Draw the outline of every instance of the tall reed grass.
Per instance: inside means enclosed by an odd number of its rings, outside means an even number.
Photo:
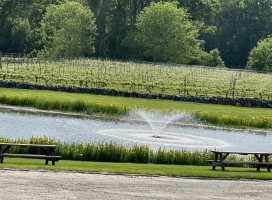
[[[243,117],[239,116],[231,115],[224,114],[210,113],[206,111],[193,111],[192,114],[194,115],[202,121],[204,121],[208,123],[216,125],[239,126],[251,127],[258,128],[262,128],[271,129],[272,127],[272,119],[265,116],[255,117],[254,116],[250,117]]]
[[[17,106],[27,107],[31,107],[44,110],[52,110],[68,112],[78,112],[88,114],[94,114],[115,115],[119,116],[124,115],[132,109],[131,107],[127,106],[122,106],[114,104],[109,104],[97,103],[90,101],[60,101],[52,99],[53,100],[47,100],[34,96],[22,95],[24,96],[14,95],[5,94],[0,96],[0,104],[12,105]],[[272,118],[265,116],[254,117],[256,116],[246,117],[238,116],[227,114],[211,113],[207,111],[192,111],[191,114],[195,116],[202,121],[215,125],[231,126],[246,127],[259,128],[272,129]],[[172,110],[163,110],[166,112]]]
[[[120,106],[113,104],[108,104],[98,103],[83,101],[58,101],[53,99],[51,100],[46,100],[36,97],[24,95],[22,96],[4,94],[4,95],[0,96],[0,103],[3,104],[16,106],[31,107],[32,107],[44,110],[55,110],[60,111],[75,112],[79,112],[87,114],[94,114],[94,113],[110,115],[122,115],[126,113],[129,109],[128,107]]]
[[[8,143],[43,144],[52,144],[59,145],[55,152],[55,155],[60,155],[66,160],[90,161],[109,162],[120,162],[143,163],[170,164],[181,165],[207,165],[206,160],[214,159],[214,155],[209,150],[199,151],[193,151],[193,152],[185,150],[180,151],[171,149],[167,150],[161,148],[157,151],[152,150],[149,145],[140,145],[134,144],[131,148],[111,142],[101,142],[97,144],[91,143],[61,143],[53,139],[50,139],[45,136],[41,137],[33,137],[28,140],[26,139],[18,139],[14,140],[7,138],[0,138],[0,142]],[[8,151],[11,153],[40,153],[39,149],[30,147],[26,148],[13,147]]]

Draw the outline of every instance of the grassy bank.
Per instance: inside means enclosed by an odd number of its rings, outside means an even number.
[[[5,158],[3,164],[0,164],[0,168],[9,168],[32,169],[59,170],[71,171],[88,172],[106,172],[110,173],[133,174],[160,175],[172,176],[191,177],[199,177],[222,178],[236,178],[257,179],[272,180],[272,173],[267,172],[266,169],[262,169],[258,173],[255,168],[247,168],[227,167],[225,171],[221,171],[220,167],[215,171],[211,170],[211,166],[199,166],[177,165],[148,164],[122,163],[96,162],[73,161],[61,160],[57,162],[55,166],[49,165],[44,165],[44,160],[27,159],[15,158]]]
[[[5,95],[0,96],[0,103],[3,104],[15,106],[30,107],[31,107],[44,110],[52,110],[68,112],[74,112],[88,114],[94,114],[117,115],[121,115],[126,113],[127,112],[127,108],[126,107],[118,106],[114,104],[108,104],[98,103],[91,101],[78,100],[74,101],[61,101],[53,99],[49,99],[45,100],[40,97],[24,95],[23,96],[17,95],[3,94]]]
[[[260,179],[272,179],[272,174],[263,169],[258,173],[255,168],[243,167],[227,167],[225,172],[218,167],[217,171],[212,171],[210,166],[193,166],[192,164],[197,165],[208,164],[204,161],[207,159],[211,159],[212,155],[210,152],[189,152],[185,151],[181,152],[175,151],[166,151],[160,150],[154,153],[144,146],[135,146],[129,149],[129,148],[118,146],[102,144],[94,145],[90,149],[91,145],[75,144],[68,145],[66,144],[60,144],[53,140],[48,139],[44,136],[39,138],[33,138],[30,140],[21,139],[21,140],[0,139],[0,142],[40,143],[45,144],[58,144],[59,146],[56,150],[56,155],[62,155],[64,160],[57,162],[55,166],[49,165],[44,165],[45,160],[41,159],[4,158],[4,163],[0,164],[0,168],[36,169],[72,171],[85,172],[102,172],[126,174],[164,175],[168,176],[195,177],[226,178],[237,178]],[[37,153],[37,149],[12,147],[8,152],[17,153]],[[143,163],[146,162],[150,162],[154,161],[158,163],[170,163],[168,164]],[[83,160],[95,160],[102,161],[104,162],[82,161]],[[180,162],[178,163],[172,162],[176,160]],[[121,160],[115,159],[119,157]],[[238,159],[233,157],[230,159]],[[127,160],[122,159],[127,158]]]
[[[33,144],[50,144],[59,145],[55,151],[55,155],[61,155],[64,160],[90,161],[107,162],[115,162],[124,163],[128,162],[133,163],[145,163],[164,164],[187,165],[207,165],[206,161],[215,158],[212,152],[207,150],[203,151],[197,151],[175,150],[171,149],[167,150],[161,147],[158,151],[154,151],[147,145],[138,145],[136,144],[131,147],[121,145],[111,142],[89,143],[86,142],[82,143],[75,143],[69,144],[65,143],[61,143],[53,139],[49,139],[44,136],[42,137],[33,137],[29,139],[18,139],[14,140],[7,138],[0,138],[0,143],[10,143]],[[8,153],[19,154],[17,153],[32,154],[43,154],[39,149],[35,148],[28,147],[23,149],[15,146],[16,147],[11,147],[8,151]]]
[[[180,150],[176,150],[172,149],[166,150],[164,148],[160,148],[156,151],[152,150],[148,145],[139,145],[135,144],[131,147],[121,145],[111,142],[90,143],[86,142],[80,143],[73,143],[69,144],[60,142],[53,139],[50,139],[45,136],[39,137],[33,137],[29,139],[18,139],[14,140],[7,138],[0,138],[0,143],[9,143],[32,144],[51,144],[59,146],[55,149],[55,154],[61,156],[65,160],[86,161],[107,162],[130,163],[145,163],[160,164],[183,165],[190,165],[201,166],[208,165],[207,160],[214,159],[214,154],[209,150],[197,151],[199,150],[191,151],[187,151],[186,149]],[[28,147],[23,149],[16,146],[12,146],[6,153],[18,154],[22,153],[25,154],[44,154],[40,150],[36,148]],[[239,160],[256,161],[255,156],[247,156],[239,157],[236,155],[230,155],[227,160],[237,161]],[[233,166],[248,167],[247,165],[239,164],[234,165],[230,165]]]
[[[0,104],[14,105],[31,107],[48,110],[59,110],[67,112],[77,112],[89,114],[94,114],[94,113],[110,115],[122,115],[131,109],[137,108],[152,109],[168,111],[186,112],[194,115],[210,124],[224,126],[225,126],[272,129],[272,114],[271,109],[259,108],[248,108],[231,106],[208,104],[185,102],[179,102],[167,100],[151,100],[147,99],[131,98],[108,96],[99,95],[79,94],[59,92],[50,91],[34,90],[0,88]]]

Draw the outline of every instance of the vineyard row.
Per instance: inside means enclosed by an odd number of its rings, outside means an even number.
[[[236,98],[237,97],[257,97],[261,99],[272,99],[272,73],[260,73],[249,71],[233,70],[229,70],[225,68],[213,68],[167,64],[143,63],[93,59],[82,58],[74,59],[43,59],[22,57],[2,57],[0,63],[0,79],[44,84],[59,85],[71,85],[84,87],[101,88],[110,88],[118,90],[123,90],[139,92],[169,94],[173,94],[215,96],[220,96]]]

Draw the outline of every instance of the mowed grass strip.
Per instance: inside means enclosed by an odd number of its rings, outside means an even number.
[[[52,100],[52,99],[60,101],[77,101],[81,100],[86,101],[91,101],[99,103],[112,104],[123,106],[152,109],[161,110],[169,110],[186,111],[188,112],[196,110],[201,111],[206,111],[212,113],[237,115],[246,117],[251,116],[259,117],[257,116],[266,116],[272,118],[272,109],[260,108],[249,108],[224,105],[209,104],[199,103],[186,102],[167,100],[147,99],[110,96],[98,95],[83,94],[73,93],[60,92],[39,90],[31,90],[7,88],[0,88],[0,95],[11,94],[21,96],[25,95],[34,96],[46,100]]]
[[[134,108],[139,108],[160,110],[169,111],[180,111],[190,113],[196,112],[200,115],[210,123],[216,125],[226,125],[230,126],[243,127],[272,128],[272,109],[258,108],[250,108],[221,105],[210,104],[196,103],[165,100],[144,99],[123,97],[109,96],[99,95],[81,94],[60,92],[39,90],[12,89],[8,88],[0,88],[0,96],[7,94],[10,95],[23,96],[27,95],[28,96],[47,101],[69,102],[83,101],[97,103],[101,103],[107,105],[113,104],[121,107]]]
[[[267,172],[265,168],[262,168],[260,172],[256,171],[256,168],[252,168],[226,167],[225,171],[221,171],[221,167],[213,171],[210,166],[199,166],[177,165],[150,164],[121,163],[97,162],[76,161],[60,160],[58,163],[57,161],[55,166],[52,166],[50,161],[49,165],[44,165],[44,160],[29,159],[15,158],[5,158],[3,164],[0,164],[0,168],[11,168],[39,170],[43,169],[48,170],[74,171],[81,172],[102,172],[124,174],[134,174],[157,175],[169,176],[192,177],[221,178],[233,178],[237,179],[241,178],[250,179],[255,179],[272,180],[272,172]]]

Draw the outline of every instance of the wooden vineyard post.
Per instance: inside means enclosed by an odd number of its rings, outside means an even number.
[[[11,64],[13,60],[13,71],[16,71],[16,61],[15,56],[12,52],[11,57]]]
[[[8,71],[8,56],[6,54],[6,61],[7,73]]]
[[[0,50],[0,68],[2,72],[2,52]]]
[[[18,66],[17,70],[19,71],[21,62],[21,53],[19,53],[17,64],[18,63],[17,67]]]

